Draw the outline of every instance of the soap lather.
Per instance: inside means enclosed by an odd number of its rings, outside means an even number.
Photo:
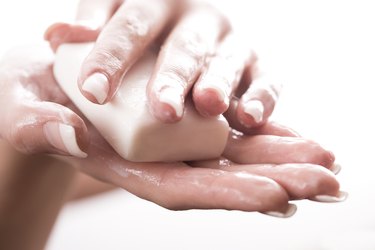
[[[146,94],[146,87],[156,60],[156,53],[151,51],[147,52],[128,72],[124,78],[120,88],[112,101],[103,105],[99,105],[89,102],[80,92],[77,85],[77,78],[83,61],[93,47],[93,43],[77,43],[75,44],[63,44],[58,49],[54,66],[54,75],[63,90],[86,117],[98,130],[119,155],[128,160],[136,162],[173,161],[189,161],[215,158],[221,155],[225,147],[229,131],[229,124],[222,115],[209,118],[200,116],[195,109],[191,101],[187,102],[184,115],[180,122],[173,124],[166,124],[159,121],[149,113]]]

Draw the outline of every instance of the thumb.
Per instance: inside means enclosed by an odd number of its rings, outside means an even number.
[[[5,113],[5,120],[0,126],[1,132],[1,136],[5,139],[15,148],[21,152],[26,154],[41,153],[49,153],[63,155],[68,155],[83,158],[88,155],[84,152],[88,145],[88,135],[87,128],[84,122],[79,116],[69,109],[61,105],[50,102],[38,102],[34,101],[32,102],[18,104],[10,109],[12,112]]]
[[[102,28],[116,11],[123,1],[121,0],[81,0],[77,10],[76,19],[74,23],[59,22],[51,25],[46,31],[44,35],[45,40],[49,41],[51,47],[55,52],[59,46],[64,43],[72,43],[91,42],[96,40]]]

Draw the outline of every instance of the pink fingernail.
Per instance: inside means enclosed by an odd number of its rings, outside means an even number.
[[[183,113],[183,100],[180,92],[173,88],[166,88],[161,91],[159,95],[159,101],[166,104],[170,105],[174,110],[177,117],[181,117]]]
[[[99,104],[103,104],[106,99],[107,99],[109,88],[109,83],[107,78],[104,74],[100,73],[94,73],[94,74],[87,78],[84,82],[82,86],[82,90],[92,95],[96,99]]]
[[[205,83],[203,87],[202,85],[199,89],[199,91],[203,92],[207,91],[211,91],[215,93],[218,98],[218,100],[223,102],[228,105],[229,103],[229,98],[227,93],[221,88],[214,84],[209,84]]]
[[[43,131],[46,138],[49,143],[57,149],[76,157],[83,158],[87,157],[87,154],[80,149],[78,145],[75,130],[72,126],[55,122],[47,122],[43,127]]]
[[[244,112],[253,117],[255,122],[258,123],[262,122],[263,118],[264,108],[263,103],[257,100],[251,100],[245,103],[244,104]]]

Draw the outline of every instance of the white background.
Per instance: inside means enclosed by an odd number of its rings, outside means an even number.
[[[373,1],[291,1],[244,1],[214,1],[236,16],[236,22],[240,24],[251,42],[263,58],[271,62],[284,85],[284,90],[273,119],[292,126],[304,136],[318,141],[334,152],[343,169],[339,177],[343,188],[351,194],[346,202],[338,204],[322,204],[304,201],[296,202],[299,208],[295,217],[285,220],[277,219],[254,213],[219,211],[196,211],[172,212],[138,199],[123,191],[117,191],[94,198],[68,205],[64,209],[55,227],[47,248],[51,250],[72,249],[256,249],[375,249],[375,167],[373,163],[375,133],[374,114],[375,100],[374,96],[375,72],[375,19]],[[44,30],[51,22],[70,19],[74,14],[75,0],[28,0],[10,1],[0,0],[0,54],[13,45],[40,41]]]

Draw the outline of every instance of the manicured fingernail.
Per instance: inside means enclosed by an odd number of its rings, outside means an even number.
[[[159,101],[163,103],[167,104],[173,108],[177,117],[181,117],[183,113],[183,100],[181,96],[181,93],[176,90],[177,89],[171,88],[166,88],[161,91],[159,95]]]
[[[43,130],[45,136],[47,140],[50,144],[56,148],[73,156],[84,158],[88,155],[80,149],[78,145],[75,130],[72,126],[55,122],[49,122],[44,125]]]
[[[336,176],[339,172],[340,172],[342,168],[340,164],[336,163],[334,163],[330,169]]]
[[[224,102],[224,103],[229,105],[229,99],[228,95],[223,88],[221,88],[214,84],[210,83],[205,83],[203,87],[202,85],[199,89],[199,91],[203,93],[204,92],[214,92],[216,95],[218,99],[218,101]]]
[[[84,82],[82,86],[82,90],[92,95],[96,99],[99,104],[103,104],[106,99],[107,99],[109,88],[109,83],[107,78],[104,74],[100,73],[94,73],[94,74],[88,77]]]
[[[330,203],[335,202],[341,202],[346,200],[348,196],[348,193],[343,191],[339,191],[338,195],[337,196],[323,195],[317,195],[311,198],[311,200],[317,201],[320,202]]]
[[[252,100],[245,103],[244,104],[244,112],[253,117],[255,122],[258,123],[262,122],[263,118],[264,108],[263,103],[257,100]]]
[[[297,206],[293,204],[289,204],[289,205],[286,211],[285,212],[275,211],[263,212],[263,214],[275,217],[282,218],[287,218],[292,216],[296,213],[297,209]]]

